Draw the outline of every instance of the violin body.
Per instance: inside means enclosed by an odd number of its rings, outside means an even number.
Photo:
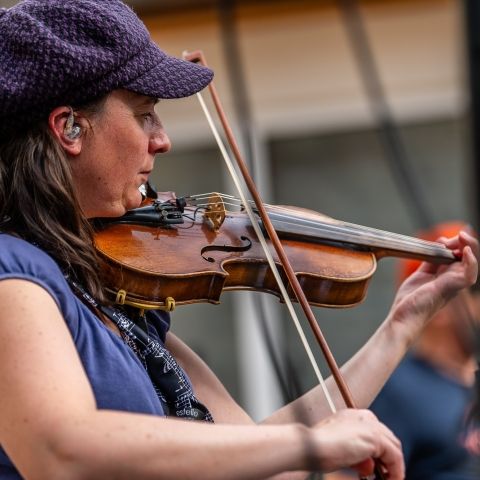
[[[271,293],[280,297],[280,293],[257,237],[245,212],[227,212],[220,228],[215,231],[208,222],[197,220],[166,227],[158,227],[130,224],[110,224],[97,232],[95,238],[96,247],[101,259],[104,282],[112,292],[124,291],[129,301],[146,305],[165,304],[166,297],[173,297],[176,305],[204,302],[219,303],[222,291],[232,290],[252,290]],[[364,299],[370,279],[376,270],[376,257],[372,252],[350,249],[316,242],[283,238],[282,243],[309,302],[315,306],[346,307],[356,305]],[[277,257],[273,254],[281,274],[285,278],[284,272]],[[185,213],[194,217],[194,209],[187,207]],[[294,301],[293,291],[288,291]]]
[[[141,308],[165,308],[168,303],[178,305],[202,302],[219,303],[222,291],[232,290],[253,290],[282,296],[263,249],[247,213],[234,197],[215,193],[175,199],[172,193],[167,201],[155,199],[145,206],[131,211],[118,219],[103,219],[95,235],[95,244],[100,258],[103,281],[109,291],[115,295],[117,303],[126,303]],[[450,263],[457,260],[451,251],[442,244],[426,241],[338,221],[314,211],[296,207],[268,206],[268,214],[309,304],[317,306],[338,307],[354,306],[365,298],[369,282],[376,269],[377,259],[387,256],[409,257],[439,263]],[[270,248],[281,277],[287,285],[285,269],[275,253],[276,249]],[[297,299],[289,285],[286,292],[293,301]],[[236,211],[227,211],[226,204],[235,206]],[[259,226],[264,225],[258,217]]]

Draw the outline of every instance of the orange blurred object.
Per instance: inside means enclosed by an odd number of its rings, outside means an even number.
[[[417,238],[429,241],[435,241],[441,237],[451,238],[457,235],[462,230],[468,230],[468,224],[460,221],[450,221],[437,224],[429,229],[417,232]],[[407,278],[415,271],[417,270],[421,263],[420,261],[411,259],[401,259],[398,264],[398,272],[397,276],[398,284],[402,283]]]

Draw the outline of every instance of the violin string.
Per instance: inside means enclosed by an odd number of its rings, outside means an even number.
[[[250,204],[246,199],[239,178],[222,140],[201,94],[197,93],[197,97],[220,150],[233,181],[241,197],[250,220],[265,253],[267,260],[281,292],[284,301],[287,307],[317,378],[327,401],[332,412],[335,413],[336,409],[314,356],[284,284],[261,229],[256,220]]]
[[[305,224],[309,223],[313,226],[320,225],[335,229],[345,229],[346,232],[348,228],[351,228],[354,234],[369,232],[375,233],[382,237],[396,237],[408,243],[410,242],[414,244],[420,243],[431,246],[443,246],[443,244],[417,239],[403,235],[384,231],[351,223],[343,222],[341,226],[335,224],[302,218],[299,217],[297,213],[292,210],[285,207],[270,205],[265,204],[269,209],[273,211],[275,210],[294,213],[294,215],[285,215],[277,214],[280,216],[293,219],[300,224]],[[240,208],[243,206],[243,202],[239,199],[230,195],[213,192],[210,194],[203,194],[188,198],[198,198],[207,200],[211,198],[211,195],[214,195],[231,200],[235,201],[238,203],[224,202],[225,205],[229,205]],[[207,203],[201,204],[206,206],[209,204]],[[295,222],[290,222],[291,224],[295,224]],[[249,202],[253,205],[252,201]]]
[[[399,239],[394,238],[390,239],[382,235],[376,235],[369,233],[363,233],[347,227],[347,228],[326,223],[319,223],[308,221],[298,221],[294,222],[290,221],[282,220],[283,224],[297,227],[302,225],[320,234],[324,234],[327,239],[338,240],[343,240],[367,246],[372,245],[368,242],[385,242],[382,246],[385,248],[413,248],[417,249],[417,253],[424,253],[436,254],[444,253],[447,257],[449,250],[443,244],[437,243],[425,244],[409,240]],[[347,236],[351,238],[335,238],[334,234]],[[271,219],[275,221],[275,216]],[[290,219],[292,217],[282,217]]]
[[[282,212],[293,212],[293,215],[283,215],[279,213],[278,215],[287,218],[291,218],[305,224],[309,223],[313,225],[319,225],[326,226],[346,232],[350,232],[354,234],[364,234],[369,233],[376,238],[379,237],[387,239],[389,238],[397,240],[407,244],[417,245],[421,244],[427,246],[445,248],[443,244],[415,238],[400,234],[385,231],[369,227],[358,225],[353,223],[343,222],[340,225],[335,223],[323,222],[319,220],[307,219],[300,217],[298,213],[285,207],[277,206],[269,206],[271,210],[276,210]]]
[[[409,243],[413,245],[424,245],[430,247],[445,248],[443,244],[439,243],[411,237],[400,234],[385,231],[352,223],[344,222],[340,225],[327,222],[322,222],[318,220],[312,220],[299,217],[298,213],[286,207],[271,205],[266,205],[269,209],[273,211],[275,210],[289,213],[293,211],[293,215],[284,215],[285,218],[291,218],[302,223],[311,223],[313,227],[314,225],[327,226],[333,229],[337,229],[344,232],[350,232],[354,234],[361,234],[370,233],[376,237],[397,239],[403,243]],[[233,196],[222,194],[219,196],[224,196],[232,200]],[[229,203],[225,202],[225,204],[233,205],[229,201]],[[239,199],[235,199],[239,203]]]
[[[195,206],[200,206],[204,208],[209,207],[207,206],[211,205],[211,202],[206,202],[208,203],[195,203]],[[229,206],[236,207],[240,208],[241,207],[237,204],[226,202],[222,202],[223,205],[227,205]]]
[[[441,250],[448,251],[442,243],[429,241],[415,238],[396,233],[388,232],[370,227],[361,226],[353,223],[343,222],[341,225],[302,218],[298,216],[297,212],[291,210],[286,207],[267,205],[271,211],[293,212],[295,215],[285,215],[277,214],[277,215],[295,220],[295,222],[284,222],[294,225],[309,224],[313,227],[326,227],[331,231],[335,231],[356,235],[365,235],[369,233],[371,239],[378,239],[394,241],[397,240],[397,245],[410,245],[419,247],[423,246],[434,251]],[[215,195],[236,201],[238,203],[224,202],[224,204],[234,206],[240,208],[243,204],[240,200],[230,195],[214,193]],[[207,193],[204,198],[209,198]]]
[[[294,215],[284,214],[275,212],[292,212],[292,210],[285,207],[267,205],[270,211],[274,212],[276,218],[281,218],[283,223],[287,225],[297,226],[306,226],[318,232],[318,236],[325,235],[326,239],[336,240],[330,234],[338,234],[349,235],[358,237],[360,241],[356,242],[350,238],[351,243],[357,243],[368,246],[368,241],[377,241],[390,242],[383,247],[396,247],[400,249],[410,247],[419,249],[424,253],[429,254],[440,254],[450,252],[442,243],[428,241],[394,233],[384,231],[377,229],[344,222],[340,225],[317,220],[301,218],[298,213],[293,211]],[[208,200],[213,194],[222,198],[228,198],[228,202],[223,201],[224,205],[232,206],[238,208],[242,208],[243,202],[233,196],[224,194],[213,193],[195,196],[191,198]],[[207,203],[199,205],[207,206]],[[232,204],[231,200],[237,202]]]
[[[194,199],[192,200],[201,199],[205,199],[217,196],[223,198],[227,198],[240,202],[242,201],[236,197],[235,196],[223,193],[215,192],[210,192],[208,193],[204,193],[196,195],[192,195],[185,198],[190,199]]]
[[[344,241],[365,246],[373,246],[367,242],[388,242],[388,244],[382,244],[384,248],[396,248],[400,250],[408,247],[417,249],[417,253],[434,254],[440,255],[444,252],[445,256],[449,250],[441,243],[424,241],[416,242],[416,239],[400,235],[395,239],[395,234],[388,238],[388,232],[384,232],[380,230],[372,229],[359,230],[349,227],[354,224],[340,226],[332,224],[279,214],[275,214],[274,222],[279,217],[287,220],[281,220],[284,225],[291,225],[295,227],[305,226],[317,232],[316,237],[322,238],[322,233],[325,239],[332,240]],[[337,234],[350,235],[358,238],[358,241],[354,238],[334,238]],[[228,202],[224,202],[224,205],[239,206]],[[208,203],[196,205],[208,206]],[[291,219],[296,221],[288,221]]]
[[[417,244],[422,244],[426,246],[443,247],[444,249],[444,245],[438,242],[434,242],[407,236],[405,235],[389,232],[377,229],[371,227],[367,227],[355,224],[354,223],[342,222],[340,226],[326,222],[322,222],[318,221],[305,219],[298,217],[298,215],[284,215],[287,217],[298,219],[304,222],[308,222],[310,221],[319,224],[331,225],[340,228],[351,229],[353,232],[362,234],[365,232],[385,238],[394,238],[402,241],[406,243]],[[271,210],[278,210],[288,212],[293,211],[283,207],[273,206]]]

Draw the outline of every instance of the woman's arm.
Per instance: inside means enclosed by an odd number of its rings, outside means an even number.
[[[71,480],[101,479],[187,479],[192,478],[226,479],[261,479],[288,471],[334,469],[357,462],[371,456],[379,456],[391,470],[393,480],[402,478],[403,468],[401,451],[396,438],[367,411],[346,411],[313,428],[295,424],[271,426],[239,425],[226,424],[218,425],[106,410],[97,410],[93,393],[66,325],[52,297],[38,285],[22,280],[2,280],[0,284],[0,422],[0,443],[25,479],[67,478]]]
[[[383,324],[360,350],[342,367],[342,373],[359,408],[367,408],[374,399],[415,339],[431,317],[462,289],[471,286],[477,279],[479,248],[478,241],[463,231],[460,236],[444,242],[456,253],[462,256],[462,260],[448,265],[423,264],[412,276],[407,279],[399,290],[389,314]],[[323,393],[319,387],[315,387],[300,398],[279,410],[265,420],[266,425],[300,421],[308,425],[314,425],[330,413]],[[327,383],[337,409],[346,407],[332,378],[328,378]]]

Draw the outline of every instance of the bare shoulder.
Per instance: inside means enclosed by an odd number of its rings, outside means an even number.
[[[94,397],[82,367],[70,333],[52,296],[44,288],[29,280],[9,279],[0,281],[0,376],[0,443],[18,463],[28,470],[30,464],[38,464],[40,456],[48,457],[47,446],[62,434],[62,426],[67,424],[66,419],[71,418],[78,412],[93,411],[95,407]]]
[[[0,361],[0,411],[5,413],[5,408],[15,409],[16,406],[41,409],[36,411],[49,411],[49,401],[61,399],[61,403],[68,405],[68,399],[83,391],[91,392],[72,338],[59,309],[51,295],[42,287],[28,280],[10,279],[0,281]],[[0,425],[8,416],[0,415]],[[57,403],[54,410],[59,411]],[[79,399],[85,398],[81,395]]]

